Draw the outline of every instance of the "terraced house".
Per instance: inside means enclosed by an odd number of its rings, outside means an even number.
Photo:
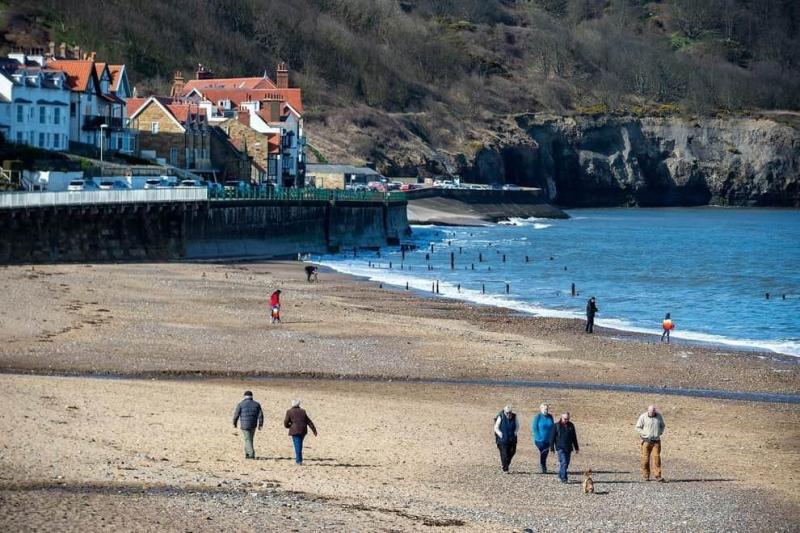
[[[68,88],[65,74],[60,71],[44,67],[44,59],[41,55],[28,56],[24,54],[13,54],[9,59],[0,59],[0,130],[8,141],[32,146],[48,150],[66,150],[69,144],[70,123],[68,113],[70,102],[70,92]]]
[[[128,98],[127,103],[131,127],[138,130],[140,153],[142,157],[150,159],[198,174],[212,174],[211,157],[210,133],[206,112],[196,104],[165,97],[152,96],[148,98]]]
[[[289,70],[282,62],[276,68],[276,81],[272,81],[265,72],[263,76],[240,78],[216,78],[212,72],[201,65],[196,72],[196,79],[185,81],[180,72],[176,73],[172,90],[173,97],[194,103],[206,113],[209,124],[225,134],[233,147],[248,158],[251,164],[248,178],[252,181],[270,183],[277,187],[303,187],[305,183],[305,138],[303,128],[303,109],[301,88],[289,88]],[[230,162],[222,160],[223,152],[212,152],[212,161],[215,168],[227,168]]]

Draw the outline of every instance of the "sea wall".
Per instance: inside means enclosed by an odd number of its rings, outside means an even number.
[[[0,264],[33,263],[273,257],[309,253],[320,253],[355,247],[375,247],[396,243],[409,231],[405,203],[304,201],[296,202],[269,200],[234,200],[229,201],[83,206],[46,207],[22,209],[0,209]]]
[[[476,181],[509,183],[542,188],[551,202],[563,206],[691,206],[696,205],[775,206],[800,207],[800,130],[790,117],[708,119],[612,117],[561,117],[534,115],[517,116],[518,131],[516,137],[482,149],[470,160],[461,157],[459,172]]]

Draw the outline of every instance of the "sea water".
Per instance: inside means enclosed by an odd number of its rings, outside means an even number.
[[[569,211],[571,219],[516,219],[483,227],[415,226],[408,242],[417,247],[403,256],[398,246],[376,252],[360,251],[320,257],[320,262],[336,270],[403,287],[432,293],[436,283],[441,296],[503,307],[542,316],[584,318],[587,298],[595,295],[599,311],[595,324],[620,330],[660,334],[664,315],[669,311],[676,326],[673,338],[778,352],[800,356],[800,211],[722,208],[689,208],[681,209],[585,209]],[[570,294],[574,282],[578,295]]]

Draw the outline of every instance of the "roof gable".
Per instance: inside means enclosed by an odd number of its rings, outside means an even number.
[[[66,77],[67,86],[71,91],[80,92],[97,92],[97,74],[93,61],[85,60],[55,60],[47,63],[47,68],[58,70],[63,72]]]
[[[151,96],[132,113],[128,114],[131,120],[135,118],[139,115],[146,109],[152,105],[157,106],[165,116],[171,120],[180,128],[182,132],[185,131],[185,127],[168,108],[169,101],[162,103],[161,99]]]

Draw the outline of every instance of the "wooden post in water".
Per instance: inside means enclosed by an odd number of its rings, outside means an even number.
[[[455,256],[454,252],[451,252],[450,255],[450,262],[451,270],[454,270],[455,266]]]
[[[571,286],[571,296],[575,297],[576,295],[576,290],[575,283],[572,283]]]
[[[482,283],[482,294],[485,294],[485,283]]]
[[[510,292],[510,285],[507,281],[506,286],[506,294],[509,294]]]
[[[457,289],[458,293],[460,293],[461,285],[462,284],[457,284]]]
[[[432,282],[432,293],[435,293],[435,282]]]
[[[473,262],[471,265],[471,270],[474,270],[475,269],[474,264]]]
[[[525,258],[525,263],[528,263],[529,261],[529,256],[526,255]]]
[[[482,252],[481,254],[479,251],[479,262],[483,262]]]
[[[462,248],[463,247],[459,246],[459,254],[462,254]]]
[[[409,290],[409,284],[410,283],[406,282],[405,290]]]
[[[506,256],[504,253],[502,256],[502,262],[505,263],[506,261]]]
[[[439,288],[439,282],[440,281],[436,280],[436,294],[439,294],[440,293]]]

